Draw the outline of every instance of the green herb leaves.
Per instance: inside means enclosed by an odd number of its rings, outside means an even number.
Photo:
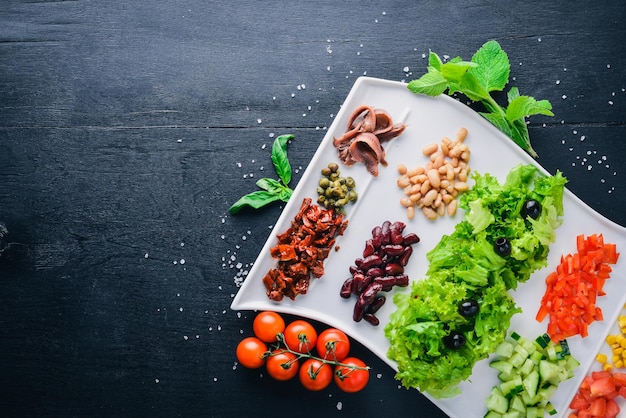
[[[482,103],[488,111],[479,113],[510,138],[533,157],[538,157],[531,145],[525,118],[534,115],[553,116],[551,103],[546,100],[536,100],[532,97],[520,95],[517,87],[512,87],[507,94],[508,103],[506,107],[500,106],[490,94],[494,91],[503,91],[509,79],[510,69],[510,63],[507,55],[501,48],[497,41],[493,40],[487,42],[477,51],[469,62],[456,57],[444,63],[437,54],[431,51],[429,57],[428,72],[418,79],[410,81],[407,87],[414,93],[436,96],[442,94],[448,89],[449,96],[459,92],[472,101]]]
[[[274,140],[271,157],[275,170],[279,177],[280,181],[275,179],[267,178],[261,178],[255,183],[261,190],[250,193],[242,197],[230,207],[229,212],[235,214],[245,207],[249,207],[257,209],[279,200],[286,202],[290,199],[293,190],[287,186],[291,180],[292,174],[292,170],[287,155],[286,149],[288,141],[294,138],[294,135],[281,135]]]

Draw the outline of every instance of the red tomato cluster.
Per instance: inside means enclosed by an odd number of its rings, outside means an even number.
[[[620,412],[620,408],[615,400],[618,396],[626,397],[626,373],[613,373],[606,371],[597,371],[585,376],[577,393],[569,405],[573,411],[568,418],[589,418],[593,417],[614,418],[618,416]]]
[[[253,331],[255,336],[246,337],[237,345],[236,354],[239,363],[247,368],[259,368],[264,366],[271,377],[280,381],[287,381],[298,375],[301,383],[307,390],[320,391],[329,386],[332,381],[344,392],[358,392],[366,386],[369,380],[369,369],[364,362],[357,358],[349,357],[350,340],[344,332],[335,328],[327,328],[318,334],[314,326],[307,321],[298,319],[287,324],[277,312],[265,311],[258,314],[253,321]]]

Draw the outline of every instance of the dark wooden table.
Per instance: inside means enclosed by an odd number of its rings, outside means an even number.
[[[418,391],[401,389],[388,366],[358,345],[354,351],[373,367],[371,383],[359,394],[349,395],[332,388],[320,393],[305,392],[298,384],[279,384],[235,364],[234,348],[242,336],[250,334],[253,313],[230,311],[229,305],[281,212],[281,204],[231,217],[227,208],[241,195],[255,189],[255,180],[271,173],[270,150],[274,136],[290,133],[298,137],[289,147],[295,186],[356,78],[365,75],[406,82],[425,73],[429,48],[441,55],[467,57],[490,38],[498,40],[512,62],[511,83],[523,93],[553,102],[555,117],[531,117],[530,134],[540,162],[549,172],[564,171],[569,189],[599,213],[626,226],[626,72],[626,7],[622,1],[589,2],[585,1],[527,2],[485,1],[303,2],[129,1],[4,1],[0,7],[0,219],[8,230],[0,260],[0,406],[4,416],[415,416],[445,416]]]

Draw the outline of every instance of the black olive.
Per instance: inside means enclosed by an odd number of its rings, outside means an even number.
[[[523,218],[529,217],[533,219],[537,219],[541,213],[541,204],[537,200],[531,199],[526,201],[521,211],[521,214]]]
[[[475,300],[469,299],[464,301],[459,305],[458,310],[459,314],[464,317],[472,317],[478,314],[479,310],[479,303]]]
[[[512,250],[511,245],[508,239],[504,237],[501,237],[496,239],[494,243],[494,249],[496,253],[504,257],[510,255],[511,251]]]
[[[459,349],[465,344],[466,340],[463,334],[462,334],[458,332],[452,332],[444,338],[443,343],[449,348],[454,350]]]

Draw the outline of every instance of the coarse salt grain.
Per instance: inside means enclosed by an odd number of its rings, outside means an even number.
[[[341,401],[339,401],[336,406],[337,410],[341,411],[343,407],[343,405]]]

